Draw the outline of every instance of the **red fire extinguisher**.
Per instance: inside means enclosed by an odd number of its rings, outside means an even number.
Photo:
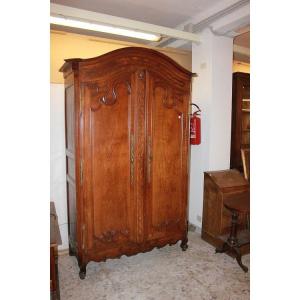
[[[192,103],[191,105],[196,107],[197,109],[198,110],[191,114],[190,125],[190,144],[193,145],[199,145],[201,142],[201,119],[197,116],[199,116],[201,111],[197,104]]]

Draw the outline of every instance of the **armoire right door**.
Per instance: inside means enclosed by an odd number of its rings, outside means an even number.
[[[155,73],[148,72],[148,95],[146,119],[146,130],[147,134],[146,139],[146,165],[146,196],[144,208],[145,212],[145,235],[146,241],[156,240],[181,239],[186,230],[187,222],[187,194],[188,172],[188,148],[189,130],[188,123],[189,93],[178,88],[173,81]]]

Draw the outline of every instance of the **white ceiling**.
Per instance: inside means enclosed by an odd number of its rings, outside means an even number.
[[[226,11],[231,5],[249,3],[249,0],[49,0],[53,3],[69,6],[81,9],[130,19],[172,28],[179,28],[183,30],[183,23],[187,24],[192,23],[198,25],[203,22],[208,26],[207,20],[215,15],[218,19],[218,14],[228,15],[228,25],[231,21],[230,11]],[[240,35],[234,38],[234,44],[239,49],[234,51],[235,59],[247,62],[249,62],[249,56],[250,40],[250,29],[249,24],[239,29],[235,32]],[[148,41],[139,40],[131,38],[89,31],[82,30],[51,25],[51,29],[63,30],[72,32],[98,36],[108,38],[115,39],[144,44],[149,44]],[[191,43],[185,43],[176,45],[169,44],[168,47],[173,47],[191,51]],[[238,6],[236,9],[245,9],[249,17],[249,13],[245,7]],[[149,45],[160,46],[156,42]],[[231,24],[235,25],[234,18]],[[167,45],[160,45],[164,47]]]
[[[131,19],[173,28],[197,14],[201,13],[219,3],[225,0],[51,0],[51,2],[59,4],[78,8],[97,12]]]

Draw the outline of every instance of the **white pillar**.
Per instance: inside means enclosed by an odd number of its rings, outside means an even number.
[[[201,45],[193,44],[192,53],[192,71],[199,76],[193,79],[192,90],[192,101],[198,105],[202,111],[201,116],[202,127],[201,134],[201,145],[191,145],[191,162],[189,212],[189,221],[196,226],[201,227],[203,202],[203,172],[208,171],[229,169],[230,165],[231,120],[232,94],[232,73],[233,51],[233,39],[228,37],[218,36],[213,34],[210,29],[205,29],[201,34]]]

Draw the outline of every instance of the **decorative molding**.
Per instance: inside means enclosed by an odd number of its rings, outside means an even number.
[[[145,75],[145,71],[143,70],[139,72],[138,76],[140,80],[143,80]]]
[[[178,92],[175,90],[173,90],[172,98],[173,97],[176,103],[177,102],[183,103],[183,94]]]
[[[129,236],[129,232],[126,228],[126,230],[112,230],[101,233],[100,236],[94,236],[95,239],[100,241],[103,242],[107,243],[114,242],[122,236],[124,237],[128,237]]]
[[[167,220],[162,222],[157,225],[153,225],[153,227],[157,230],[164,230],[171,227],[178,226],[180,221],[180,219],[175,219],[177,220]]]
[[[183,102],[183,96],[180,92],[173,89],[172,90],[168,87],[166,83],[160,82],[156,82],[153,91],[153,96],[155,100],[155,95],[157,87],[158,88],[160,88],[164,90],[163,103],[164,107],[169,108],[169,109],[174,108],[175,105],[176,107],[176,102],[184,103]]]
[[[159,87],[160,88],[164,91],[163,100],[162,98],[163,104],[166,108],[172,108],[175,104],[172,96],[171,99],[172,103],[169,103],[169,98],[170,91],[167,85],[161,82],[156,82],[153,91],[153,97],[155,100],[156,96],[156,91]]]
[[[101,104],[108,105],[114,105],[117,101],[117,97],[118,95],[116,90],[119,85],[123,84],[126,86],[128,95],[132,94],[131,93],[131,87],[130,82],[127,78],[126,80],[121,79],[123,80],[119,80],[115,81],[112,85],[105,84],[101,85],[97,83],[85,83],[84,85],[91,89],[94,89],[93,94],[97,99],[97,105],[93,106],[92,104],[91,110],[94,112],[98,110],[100,108]]]
[[[146,133],[145,128],[145,123],[146,115],[145,117],[146,105],[146,78],[147,74],[145,69],[141,69],[136,71],[136,90],[137,94],[136,98],[137,112],[137,118],[135,122],[136,134],[136,163],[137,161],[135,172],[136,170],[135,179],[139,183],[134,190],[135,195],[134,196],[136,202],[137,212],[137,242],[140,243],[143,241],[143,234],[144,230],[143,217],[144,209],[143,205],[145,186],[144,188],[145,170],[144,166],[145,148],[145,137]]]
[[[126,85],[128,94],[129,96],[131,93],[131,88],[130,83],[127,80],[123,81],[116,81],[112,87],[111,92],[107,85],[105,87],[106,89],[103,96],[100,96],[100,97],[99,101],[104,104],[107,105],[112,105],[116,103],[117,99],[117,94],[116,92],[117,86],[123,83]],[[99,90],[100,89],[96,90],[99,91]],[[111,98],[110,96],[111,93]]]

